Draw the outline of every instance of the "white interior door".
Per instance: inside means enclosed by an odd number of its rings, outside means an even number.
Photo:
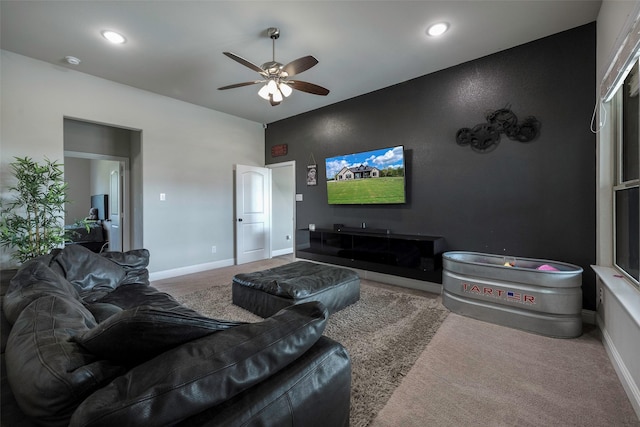
[[[270,245],[271,221],[271,169],[242,165],[236,165],[236,264],[240,264],[270,258],[271,254]]]
[[[123,251],[123,221],[124,219],[122,213],[122,179],[123,171],[122,162],[119,162],[116,166],[116,168],[110,172],[109,213],[109,223],[110,228],[109,233],[109,251]]]

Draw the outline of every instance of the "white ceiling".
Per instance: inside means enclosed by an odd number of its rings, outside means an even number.
[[[0,39],[2,49],[237,116],[261,123],[269,123],[386,87],[594,21],[602,1],[559,0],[383,1],[240,1],[0,1]],[[272,42],[265,33],[268,27],[279,27],[282,35],[276,42],[276,60],[285,64],[299,57],[313,54],[320,64],[299,75],[299,79],[327,87],[331,92],[325,97],[296,91],[280,105],[272,106],[257,95],[259,84],[219,92],[220,86],[259,79],[258,74],[223,55],[222,51],[230,51],[259,65],[272,59]],[[439,39],[425,36],[426,26],[437,21],[448,21],[451,29]],[[117,46],[107,43],[99,34],[104,29],[117,30],[126,36],[127,43]],[[67,65],[62,58],[68,55],[77,56],[83,62],[76,66]]]

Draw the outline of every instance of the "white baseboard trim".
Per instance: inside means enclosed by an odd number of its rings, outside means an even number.
[[[605,324],[600,317],[596,315],[597,323],[601,331],[603,344],[622,385],[637,416],[640,420],[640,390],[634,380],[618,351],[617,350],[613,341],[607,330],[601,327]]]
[[[293,248],[288,248],[284,249],[276,250],[272,251],[272,257],[280,256],[290,254],[294,253],[293,252]]]
[[[219,261],[195,265],[150,273],[150,281],[166,279],[210,270],[234,265],[235,261],[234,259],[228,259]]]

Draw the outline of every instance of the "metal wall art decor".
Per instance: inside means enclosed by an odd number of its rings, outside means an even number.
[[[486,117],[487,122],[475,125],[473,128],[463,128],[459,129],[456,135],[456,141],[459,145],[464,146],[469,145],[474,151],[486,153],[494,150],[500,141],[501,134],[505,135],[510,139],[519,142],[529,142],[533,140],[538,136],[541,124],[535,117],[531,116],[526,117],[522,122],[518,122],[517,116],[508,108],[504,108],[488,113]]]

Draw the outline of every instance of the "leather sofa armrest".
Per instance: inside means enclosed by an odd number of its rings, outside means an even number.
[[[72,416],[70,426],[150,425],[167,425],[174,424],[229,399],[272,376],[304,354],[322,336],[328,316],[326,308],[319,301],[290,306],[264,321],[239,326],[186,343],[134,368],[84,400]]]

